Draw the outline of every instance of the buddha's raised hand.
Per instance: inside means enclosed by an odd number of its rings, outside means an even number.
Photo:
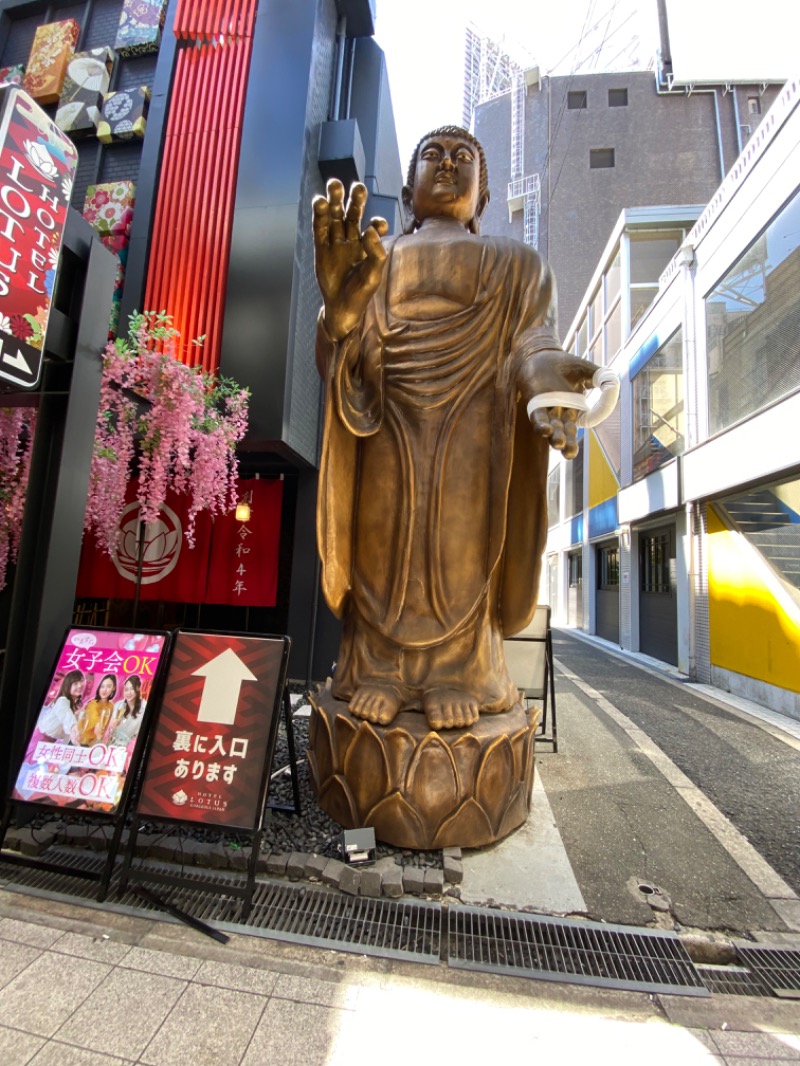
[[[340,340],[361,323],[369,300],[378,287],[386,254],[381,238],[388,232],[388,223],[381,217],[372,218],[362,233],[361,224],[368,193],[362,182],[352,184],[346,207],[344,201],[344,185],[336,178],[328,180],[326,196],[315,196],[312,206],[316,277],[323,296],[325,328],[332,340]]]

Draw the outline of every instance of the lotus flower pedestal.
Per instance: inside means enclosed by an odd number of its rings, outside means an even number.
[[[431,732],[422,713],[401,712],[389,726],[375,726],[352,717],[344,702],[335,699],[328,688],[312,696],[308,757],[317,798],[322,809],[345,828],[374,827],[377,839],[399,847],[425,850],[450,846],[477,847],[495,843],[523,824],[529,814],[534,766],[534,735],[540,716],[538,709],[525,709],[520,703],[506,713],[483,717],[471,728]]]

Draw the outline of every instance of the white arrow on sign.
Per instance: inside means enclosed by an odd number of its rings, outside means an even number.
[[[235,719],[242,681],[258,680],[231,648],[229,648],[198,669],[192,675],[206,678],[198,714],[198,721],[232,725]]]
[[[2,362],[8,364],[30,376],[31,371],[31,367],[20,351],[15,355],[3,350],[3,341],[0,339],[0,352],[2,355]]]

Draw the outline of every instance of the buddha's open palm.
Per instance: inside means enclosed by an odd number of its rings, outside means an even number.
[[[323,296],[325,329],[333,340],[340,340],[360,324],[369,300],[377,289],[387,253],[380,238],[388,232],[388,223],[381,217],[372,218],[363,232],[360,228],[368,190],[362,183],[353,183],[346,206],[344,202],[344,187],[339,179],[330,179],[327,184],[327,196],[316,196],[312,204],[315,251],[315,267],[318,283]]]

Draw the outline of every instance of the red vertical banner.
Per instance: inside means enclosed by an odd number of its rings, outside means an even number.
[[[137,812],[139,817],[196,822],[233,828],[256,829],[260,823],[277,730],[288,652],[288,639],[180,632],[176,639],[164,694],[154,731]]]
[[[207,513],[202,512],[197,516],[194,548],[190,548],[184,536],[188,515],[188,497],[169,493],[156,521],[141,528],[139,502],[135,499],[138,483],[134,481],[129,484],[126,496],[127,502],[118,523],[118,533],[111,556],[99,548],[93,536],[87,533],[83,543],[76,593],[78,597],[133,599],[135,594],[140,552],[142,561],[140,596],[142,600],[155,599],[172,602],[200,603],[204,600],[213,522]]]
[[[233,513],[215,517],[211,546],[211,553],[205,602],[211,604],[222,604],[246,606],[274,606],[277,601],[278,572],[283,483],[280,479],[239,481],[240,499],[250,505],[250,518],[246,521],[237,520]]]

